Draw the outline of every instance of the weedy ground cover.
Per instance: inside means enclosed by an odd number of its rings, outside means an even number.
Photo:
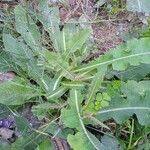
[[[92,30],[91,26],[82,26],[76,22],[72,24],[67,23],[62,25],[60,19],[58,6],[49,6],[47,0],[39,1],[36,12],[21,5],[17,5],[6,18],[3,22],[1,37],[2,46],[0,56],[0,72],[13,72],[12,79],[11,77],[0,83],[0,104],[1,109],[0,117],[13,116],[16,126],[16,140],[11,144],[7,144],[8,149],[34,149],[38,150],[57,149],[69,149],[69,144],[71,149],[76,150],[108,150],[112,149],[116,150],[125,149],[149,149],[150,115],[150,83],[149,79],[150,49],[150,44],[149,29],[145,30],[141,32],[139,38],[133,38],[125,42],[95,59],[84,63],[87,56],[89,56],[93,47],[91,39]],[[41,123],[39,127],[35,129],[28,122],[19,112],[20,108],[28,104],[32,105],[32,112],[38,118]],[[138,2],[138,5],[127,0],[127,9],[134,11],[148,11],[146,1]],[[7,146],[2,144],[1,149]],[[7,143],[9,139],[5,139]]]

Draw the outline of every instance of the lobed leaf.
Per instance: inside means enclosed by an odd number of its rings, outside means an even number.
[[[102,56],[91,62],[75,69],[74,68],[74,72],[82,72],[89,71],[94,69],[98,69],[99,67],[112,64],[114,70],[118,70],[119,71],[127,69],[130,66],[136,66],[142,63],[149,64],[150,64],[150,42],[150,38],[143,38],[141,39],[134,39],[127,42],[127,43],[120,46]]]
[[[18,33],[20,33],[23,38],[28,45],[29,46],[30,46],[35,53],[35,54],[39,52],[38,51],[42,50],[42,47],[40,43],[41,39],[40,41],[40,33],[37,26],[36,25],[32,19],[29,15],[27,11],[20,5],[19,5],[17,6],[16,6],[14,10],[15,16],[16,29]]]
[[[60,31],[60,25],[59,8],[57,7],[49,7],[49,4],[48,6],[49,1],[47,0],[41,0],[39,1],[38,10],[39,10],[38,17],[39,21],[42,23],[44,28],[49,34],[53,43],[53,45],[56,51],[64,51],[65,47],[65,39],[63,31]]]
[[[74,150],[77,150],[79,148],[82,150],[84,150],[90,148],[92,150],[96,149],[97,150],[104,150],[100,142],[97,138],[87,131],[84,125],[82,118],[81,106],[82,98],[81,93],[76,89],[72,89],[70,92],[70,97],[69,101],[70,109],[63,109],[61,113],[61,117],[63,121],[66,126],[71,128],[75,128],[79,131],[75,136],[73,135],[69,135],[68,138],[69,143]],[[76,141],[79,141],[76,139],[80,139],[80,141],[77,145]],[[87,146],[89,147],[86,147]]]
[[[121,91],[124,95],[124,97],[119,96],[117,95],[112,97],[109,107],[106,108],[99,111],[96,116],[97,116],[98,119],[102,120],[106,120],[112,118],[113,118],[119,123],[121,123],[125,121],[131,116],[134,114],[136,114],[140,124],[144,125],[148,125],[150,122],[150,120],[148,119],[150,116],[150,100],[149,102],[150,91],[148,87],[150,86],[150,82],[148,81],[142,81],[138,83],[136,81],[132,81],[132,80],[125,83],[123,84],[121,88]]]
[[[49,88],[49,82],[47,82],[45,73],[43,76],[43,68],[39,67],[37,64],[37,60],[35,58],[33,53],[23,41],[20,41],[12,37],[11,35],[7,34],[3,34],[3,41],[5,49],[5,50],[12,58],[12,60],[16,65],[21,67],[21,68],[28,76],[29,77],[33,79],[38,83],[40,84],[43,89],[47,91]]]

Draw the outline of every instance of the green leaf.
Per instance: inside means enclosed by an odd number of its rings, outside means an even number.
[[[61,84],[66,87],[74,88],[79,87],[84,87],[85,85],[85,83],[81,81],[62,81]]]
[[[78,72],[89,71],[100,67],[105,65],[109,65],[112,64],[114,70],[124,70],[131,65],[132,66],[136,66],[140,64],[141,63],[150,64],[150,38],[144,38],[140,39],[134,39],[127,42],[127,43],[120,46],[111,51],[106,53],[105,55],[101,56],[95,60],[85,65],[82,65],[82,66],[75,69],[74,72]]]
[[[25,136],[22,136],[17,139],[11,146],[11,150],[16,150],[20,149],[21,150],[21,149],[26,150],[32,150],[36,149],[39,144],[43,141],[45,140],[46,136],[44,136],[41,134],[35,132],[31,132],[31,133]]]
[[[150,72],[150,65],[146,64],[141,64],[141,65],[133,67],[133,66],[128,68],[127,70],[117,73],[119,74],[115,76],[119,77],[121,80],[125,81],[129,80],[127,79],[139,81],[145,78]]]
[[[15,16],[15,23],[17,32],[21,34],[21,35],[24,39],[26,43],[27,43],[29,47],[30,46],[35,53],[35,54],[39,52],[38,51],[42,50],[42,47],[40,43],[41,39],[40,41],[40,31],[39,33],[38,28],[32,19],[29,15],[27,11],[20,5],[17,6],[16,6],[14,10]]]
[[[78,138],[79,138],[81,142],[79,143],[78,144],[81,149],[81,145],[83,150],[84,150],[85,145],[87,144],[89,149],[94,150],[103,150],[103,148],[100,143],[100,141],[98,141],[96,137],[95,137],[87,131],[84,125],[82,118],[81,106],[82,98],[81,91],[76,89],[72,89],[70,92],[70,96],[69,101],[70,109],[63,109],[61,112],[61,118],[64,123],[67,127],[74,128],[75,128],[79,131],[75,136],[71,135],[68,136],[68,140],[72,147],[76,150],[77,150],[78,146],[75,146],[76,144],[75,140]]]
[[[92,139],[91,143],[89,142],[88,141],[84,134],[82,132],[78,132],[74,135],[69,135],[67,139],[70,145],[73,150],[96,150],[94,149],[99,150],[107,150],[100,142],[95,136],[88,132],[88,135],[90,139]]]
[[[92,81],[91,86],[90,84],[89,91],[87,97],[86,105],[84,106],[84,110],[87,106],[87,110],[89,105],[92,101],[93,102],[94,99],[97,91],[99,90],[97,89],[100,89],[102,81],[103,81],[105,75],[106,69],[107,71],[107,66],[103,66],[105,67],[101,67],[96,74],[93,80]]]
[[[34,61],[33,54],[29,48],[24,43],[20,41],[18,41],[15,39],[9,34],[3,34],[3,42],[5,47],[5,51],[9,53],[13,58],[14,59],[16,60],[14,60],[18,65],[22,65],[26,66],[24,64],[26,60],[26,63],[28,63],[28,61],[32,61],[32,62]]]
[[[71,80],[75,79],[75,74],[72,72],[70,67],[67,61],[64,61],[60,55],[58,53],[50,52],[48,50],[44,50],[46,51],[42,51],[44,52],[40,54],[46,59],[47,62],[48,60],[49,65],[53,67],[51,68],[54,68],[54,71],[60,71],[60,70],[64,72],[62,73],[63,75],[64,76],[68,79],[73,79]]]
[[[54,148],[51,142],[50,143],[50,139],[46,139],[48,140],[45,140],[41,143],[40,143],[36,149],[37,150],[53,150]]]
[[[16,65],[21,67],[22,70],[26,72],[29,77],[33,79],[45,90],[45,89],[47,90],[49,89],[48,84],[50,83],[45,80],[46,76],[47,75],[43,75],[43,69],[38,66],[37,65],[37,61],[34,57],[33,53],[23,41],[19,41],[13,38],[11,35],[7,34],[3,34],[3,40],[5,48],[5,52],[6,51],[8,52],[11,57],[12,55],[12,60]]]
[[[60,87],[53,91],[47,92],[46,96],[47,98],[47,99],[51,100],[52,99],[61,97],[67,90],[67,88],[62,86],[63,87]]]
[[[41,91],[35,87],[30,85],[27,81],[17,78],[19,79],[16,79],[9,81],[4,82],[0,84],[0,94],[1,96],[0,103],[7,105],[19,105],[23,104],[28,101],[32,98],[37,97],[35,96],[40,96]]]
[[[150,90],[148,87],[150,86],[150,82],[148,81],[142,81],[138,83],[135,81],[128,81],[128,82],[123,84],[121,88],[121,91],[124,95],[124,97],[116,95],[112,97],[112,99],[110,102],[110,103],[109,107],[105,108],[106,109],[100,110],[97,114],[97,118],[101,120],[106,120],[112,118],[113,118],[119,123],[121,123],[125,121],[131,116],[135,113],[137,117],[140,124],[144,125],[148,125],[150,122],[150,120],[148,119],[150,116],[150,103],[149,99],[150,95]]]
[[[80,128],[80,123],[79,118],[80,112],[79,107],[81,107],[81,100],[82,102],[81,94],[75,90],[72,89],[70,92],[70,96],[69,101],[68,101],[71,108],[69,109],[63,109],[61,113],[62,117],[62,119],[64,123],[67,127],[74,128]]]
[[[86,41],[90,35],[90,31],[88,30],[84,30],[77,32],[74,36],[70,38],[70,39],[66,44],[66,48],[67,50],[64,54],[65,58],[66,58],[71,54],[73,54],[76,50],[80,50],[82,48],[83,44],[85,44]]]
[[[127,0],[127,9],[130,11],[137,12],[135,11],[140,12],[145,12],[150,13],[150,8],[149,10],[150,6],[149,0]]]
[[[66,25],[65,23],[62,31],[64,32],[65,40],[67,43],[70,39],[71,41],[71,39],[75,34],[79,32],[80,29],[78,25],[78,21],[77,23],[75,23],[75,19],[72,19],[68,20],[74,23],[70,23],[68,22]]]
[[[52,89],[53,91],[57,89],[59,86],[61,82],[63,75],[62,71],[61,71],[57,73],[56,73],[53,79]]]
[[[16,70],[16,66],[15,65],[13,61],[12,63],[12,57],[7,53],[3,51],[1,52],[0,53],[0,70],[1,72],[14,71]]]
[[[101,56],[95,60],[88,63],[89,64],[80,65],[82,66],[75,68],[77,69],[72,70],[75,72],[83,72],[90,71],[94,69],[99,69],[99,67],[103,66],[107,66],[108,64],[112,64],[110,63],[114,61],[110,60],[112,59],[112,55],[107,53],[106,54]]]
[[[95,5],[96,8],[98,8],[105,4],[107,1],[108,0],[98,0]]]
[[[64,34],[61,30],[60,32],[60,26],[59,26],[60,24],[59,9],[58,7],[49,7],[48,3],[50,2],[47,0],[40,0],[39,2],[38,9],[39,11],[38,18],[43,25],[45,30],[49,33],[50,36],[53,43],[53,45],[56,51],[64,51],[65,47],[65,39]]]
[[[32,109],[33,114],[39,118],[39,120],[42,120],[45,116],[49,110],[59,109],[63,107],[63,103],[62,105],[57,103],[52,103],[46,102],[44,103],[43,103],[36,105],[33,106]]]
[[[59,125],[58,124],[58,123],[52,121],[52,122],[48,124],[49,125],[44,128],[44,132],[46,132],[47,133],[55,136],[57,133],[57,137],[62,138],[60,139],[65,139],[66,141],[68,134],[73,134],[74,132],[74,130],[70,128],[65,128],[61,129]]]
[[[31,126],[27,119],[23,116],[17,113],[14,115],[14,117],[15,121],[17,130],[19,131],[20,136],[24,136],[28,135],[29,131],[30,133],[32,129],[31,130]]]
[[[106,150],[113,150],[111,149],[116,150],[123,150],[123,149],[120,145],[120,144],[116,138],[114,137],[109,136],[105,135],[103,137],[102,135],[101,141],[103,145],[108,149]]]
[[[11,112],[8,106],[5,105],[0,103],[0,118],[4,118],[10,115],[11,113]]]

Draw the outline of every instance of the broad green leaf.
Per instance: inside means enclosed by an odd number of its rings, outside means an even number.
[[[9,150],[23,150],[21,149],[26,150],[32,150],[36,149],[39,144],[46,139],[46,136],[44,136],[41,134],[34,132],[29,133],[28,135],[19,137],[11,146],[11,149]]]
[[[125,81],[130,80],[134,80],[139,81],[143,79],[145,78],[143,77],[146,77],[150,72],[150,65],[148,64],[141,64],[141,65],[133,67],[133,66],[128,68],[127,70],[120,72],[117,74],[115,75],[118,77],[122,80]]]
[[[105,55],[101,56],[95,60],[85,65],[82,65],[82,66],[75,69],[74,72],[81,72],[90,70],[98,68],[105,65],[109,65],[112,64],[114,70],[124,70],[131,65],[132,66],[136,66],[140,64],[141,63],[150,64],[150,38],[142,38],[140,39],[135,39],[128,41],[127,42],[127,43],[120,46],[111,51],[106,53]]]
[[[62,74],[64,73],[60,72],[57,72],[59,73],[54,75],[56,76],[53,78],[54,83],[53,81],[53,85],[52,89],[53,91],[57,89],[59,86],[61,82],[61,80],[63,76]]]
[[[149,150],[150,148],[150,143],[148,138],[147,138],[142,142],[144,143],[139,143],[137,149],[138,150]]]
[[[107,53],[106,54],[101,56],[95,60],[88,63],[89,64],[80,65],[82,66],[75,68],[77,69],[72,70],[75,72],[83,72],[90,71],[94,69],[97,69],[102,66],[107,66],[105,65],[111,64],[112,60],[112,55]]]
[[[101,141],[103,145],[108,149],[106,150],[113,150],[111,149],[116,150],[123,150],[122,146],[120,146],[120,144],[116,138],[115,137],[107,136],[109,135],[104,135],[103,137],[102,135]]]
[[[7,53],[3,51],[1,52],[0,53],[0,70],[1,72],[14,71],[16,70],[16,66],[15,65],[13,61],[12,63],[12,57]]]
[[[0,118],[4,118],[9,116],[11,113],[11,112],[8,106],[0,103]]]
[[[54,135],[58,134],[57,135],[57,137],[64,139],[67,139],[68,134],[73,134],[74,132],[74,130],[70,128],[65,128],[61,129],[59,125],[58,126],[58,122],[57,124],[54,120],[54,123],[53,121],[49,123],[48,126],[47,126],[44,128],[46,133]]]
[[[30,49],[26,48],[28,47],[23,43],[24,42],[18,41],[15,39],[9,34],[3,34],[3,42],[5,47],[5,51],[9,52],[10,56],[11,55],[17,59],[19,60],[17,61],[26,61],[33,60],[33,54]]]
[[[68,24],[64,24],[63,31],[65,36],[65,40],[67,43],[70,39],[71,41],[71,39],[74,35],[80,31],[80,29],[78,25],[78,23],[66,23]],[[72,19],[72,18],[68,21],[71,22],[75,22],[75,19]]]
[[[34,52],[38,54],[38,51],[42,50],[42,46],[40,44],[40,33],[37,26],[36,25],[32,19],[29,15],[27,11],[20,5],[16,6],[14,11],[15,15],[15,23],[17,32],[21,34],[21,35],[24,39],[27,44],[31,47]]]
[[[73,150],[96,150],[94,149],[99,150],[107,150],[100,142],[95,136],[88,132],[88,135],[90,139],[92,139],[91,143],[87,141],[89,140],[87,138],[82,132],[78,132],[74,135],[69,135],[67,139],[70,145]]]
[[[71,128],[75,128],[79,131],[75,136],[73,135],[69,135],[68,137],[69,145],[70,143],[73,149],[77,150],[77,148],[81,148],[81,146],[82,144],[82,149],[85,150],[84,149],[86,143],[90,149],[93,150],[103,150],[103,148],[100,143],[101,142],[97,140],[96,137],[95,137],[87,131],[84,125],[82,118],[81,106],[82,98],[81,91],[76,89],[72,89],[70,92],[70,96],[69,101],[70,109],[63,109],[61,112],[61,118],[65,125],[66,126]],[[76,145],[74,140],[75,140],[79,137],[80,141],[81,139],[83,140],[79,143],[78,143],[80,146],[74,146]]]
[[[43,25],[45,30],[48,32],[50,36],[53,43],[53,45],[56,51],[64,51],[65,47],[65,39],[63,31],[60,31],[60,25],[59,8],[57,7],[49,7],[48,3],[50,2],[47,0],[40,0],[39,2],[38,11],[39,9],[38,18]]]
[[[32,128],[31,125],[25,117],[17,113],[14,115],[14,117],[16,125],[16,127],[20,135],[20,136],[24,136],[28,135],[29,131],[30,133],[32,129],[30,128]]]
[[[149,10],[150,6],[149,0],[127,0],[127,9],[130,11],[137,12],[135,11],[140,12],[145,12],[150,13],[150,8]]]
[[[48,140],[45,140],[41,143],[40,143],[36,149],[37,150],[53,150],[54,148],[51,142],[50,143],[50,139],[46,139]]]
[[[20,105],[25,103],[31,99],[32,98],[37,97],[35,96],[40,96],[41,92],[40,90],[35,87],[30,85],[27,81],[18,78],[18,79],[13,80],[4,82],[0,84],[0,94],[1,96],[0,103],[7,105]]]
[[[3,42],[5,47],[5,51],[7,51],[12,58],[13,59],[12,61],[18,66],[20,66],[23,71],[27,73],[28,76],[36,81],[43,89],[47,91],[49,88],[49,81],[46,80],[46,75],[44,74],[43,76],[43,69],[41,67],[37,66],[37,61],[34,57],[33,52],[29,49],[27,45],[21,41],[18,41],[11,36],[12,35],[7,34],[3,34]]]
[[[67,127],[74,128],[80,129],[78,128],[80,128],[80,124],[79,117],[81,112],[80,111],[79,107],[81,107],[81,103],[82,99],[81,95],[78,91],[77,93],[77,90],[72,89],[70,92],[70,99],[69,97],[68,102],[71,108],[69,109],[63,109],[61,113],[62,117],[62,119],[64,123]]]
[[[113,118],[119,123],[121,123],[125,121],[131,116],[135,113],[137,117],[140,124],[144,125],[148,125],[150,122],[149,118],[150,116],[150,103],[149,99],[150,93],[150,88],[149,90],[150,82],[148,81],[142,81],[138,83],[135,81],[128,81],[128,82],[123,84],[121,88],[121,92],[123,93],[125,98],[124,98],[121,96],[115,95],[117,96],[113,96],[111,101],[109,107],[105,108],[106,109],[100,110],[97,114],[97,118],[101,120],[106,120],[112,118]]]

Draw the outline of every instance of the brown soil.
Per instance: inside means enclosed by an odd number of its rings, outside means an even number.
[[[93,41],[95,42],[97,49],[97,51],[92,52],[90,57],[89,58],[97,57],[101,54],[113,48],[114,48],[123,42],[123,40],[121,36],[122,33],[131,31],[134,26],[134,29],[138,28],[137,29],[142,27],[144,23],[143,21],[145,18],[145,14],[134,13],[125,11],[124,10],[120,11],[111,18],[111,16],[109,16],[107,12],[100,9],[98,11],[94,8],[95,2],[94,0],[83,1],[81,0],[69,0],[69,3],[66,8],[62,5],[60,9],[60,13],[61,19],[63,23],[68,23],[66,22],[70,20],[68,19],[75,18],[77,21],[81,15],[84,14],[89,22],[91,22],[91,25],[93,29]]]

